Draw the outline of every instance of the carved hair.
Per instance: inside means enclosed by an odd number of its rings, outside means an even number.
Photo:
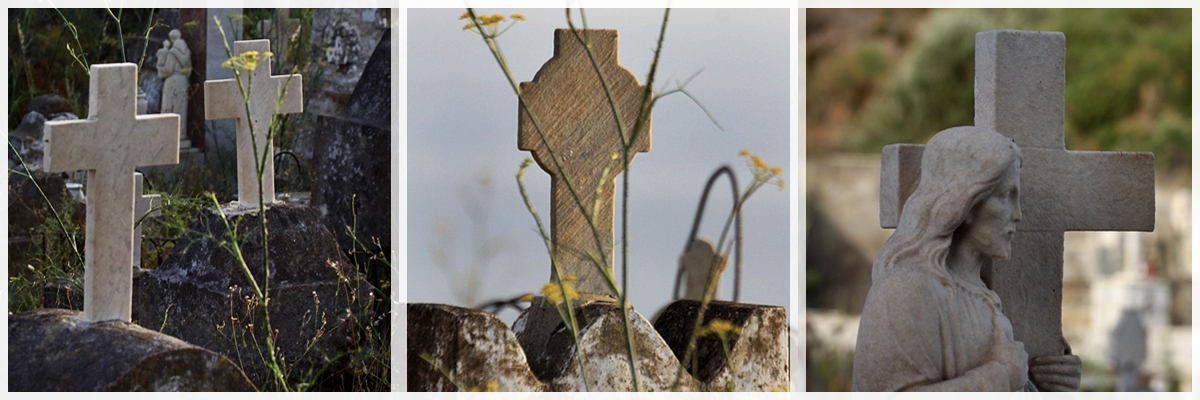
[[[980,127],[968,126],[946,129],[936,134],[924,148],[921,167],[921,179],[917,188],[904,204],[896,230],[877,254],[874,263],[872,278],[877,281],[887,274],[907,269],[920,268],[932,274],[945,284],[950,285],[952,280],[946,265],[946,260],[955,230],[966,220],[976,205],[993,193],[1010,165],[1023,159],[1020,150],[1012,140],[992,130]]]

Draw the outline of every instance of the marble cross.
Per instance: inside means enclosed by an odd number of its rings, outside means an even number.
[[[130,63],[92,65],[89,81],[89,112],[87,120],[49,121],[44,126],[44,171],[52,172],[87,170],[85,250],[84,319],[90,322],[121,320],[129,322],[131,317],[135,192],[134,169],[141,166],[177,164],[179,155],[179,116],[174,114],[136,115],[137,65]]]
[[[269,130],[275,114],[298,113],[303,112],[302,78],[300,74],[273,76],[270,71],[271,67],[270,57],[263,55],[270,51],[270,40],[252,40],[248,41],[236,41],[234,45],[234,56],[250,51],[259,51],[259,58],[255,69],[249,73],[241,72],[242,85],[248,92],[249,119],[246,105],[237,78],[205,81],[205,119],[236,118],[237,129],[238,201],[243,206],[259,206],[259,182],[257,178],[256,157],[263,159],[262,200],[268,204],[275,202],[273,164],[273,152],[266,149]]]
[[[1061,32],[998,30],[978,33],[976,37],[975,125],[994,130],[1014,140],[1022,151],[1020,202],[1022,214],[1008,260],[995,262],[990,275],[991,286],[1000,295],[1005,315],[1011,320],[1015,338],[1023,343],[1030,357],[1063,355],[1061,315],[1064,242],[1063,231],[1153,231],[1155,206],[1153,154],[1144,152],[1066,151],[1064,141],[1065,38]],[[881,227],[895,228],[905,201],[919,183],[922,145],[892,144],[883,149],[880,203]]]
[[[146,218],[160,216],[162,211],[158,208],[161,204],[161,195],[156,194],[152,195],[144,195],[144,176],[140,173],[135,173],[135,190],[134,194],[135,198],[134,221],[133,265],[136,269],[141,267],[141,253],[142,225]]]
[[[529,109],[528,113],[518,103],[518,149],[531,151],[539,166],[551,175],[551,232],[554,260],[563,274],[577,276],[576,287],[581,292],[614,295],[588,254],[613,264],[615,177],[625,171],[619,155],[614,161],[610,154],[621,152],[622,142],[610,104],[599,77],[584,48],[569,29],[556,29],[554,56],[542,66],[532,81],[521,83],[521,90]],[[625,137],[631,136],[644,96],[644,88],[632,73],[618,63],[616,30],[581,30],[580,34],[589,40],[594,55],[612,92]],[[599,195],[599,204],[595,209],[594,221],[599,231],[599,246],[583,212],[563,178],[569,179],[587,213],[592,214],[594,201]],[[651,146],[650,124],[648,119],[643,129],[632,142],[632,152],[648,152]],[[608,175],[601,181],[602,169],[610,167]],[[551,155],[551,149],[562,167],[561,172]],[[557,275],[552,267],[551,278]]]

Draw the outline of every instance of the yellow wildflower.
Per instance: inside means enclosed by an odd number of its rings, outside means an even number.
[[[469,18],[470,17],[470,13],[469,11],[465,11],[458,19],[460,20]]]
[[[723,340],[727,339],[732,334],[740,334],[740,328],[734,326],[730,321],[718,318],[714,318],[707,324],[700,329],[700,336],[716,335]]]
[[[751,156],[753,162],[756,167],[760,169],[767,169],[767,166],[763,160],[757,156]]]
[[[747,149],[743,149],[739,154],[742,156],[747,156],[753,154]]]
[[[531,293],[527,293],[522,296],[521,296],[519,301],[522,302],[531,302],[535,296]]]
[[[768,170],[773,174],[778,175],[782,173],[782,168],[778,166],[773,166]]]
[[[510,17],[514,20],[518,20],[523,21],[525,20],[525,18],[522,14],[518,13],[514,14],[513,13]]]
[[[257,63],[259,60],[259,51],[247,51],[222,63],[222,66],[228,68],[232,68],[248,70],[253,70],[257,67]],[[268,57],[272,55],[271,51],[263,53],[263,57]]]
[[[577,277],[573,275],[568,275],[561,278],[561,288],[557,282],[549,282],[541,288],[541,293],[545,296],[547,300],[556,306],[564,302],[563,293],[565,291],[567,300],[573,300],[578,298],[578,294],[573,286],[572,282],[576,281]]]

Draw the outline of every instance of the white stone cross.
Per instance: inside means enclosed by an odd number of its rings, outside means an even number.
[[[145,218],[160,216],[162,211],[158,208],[161,204],[161,195],[156,194],[152,195],[144,195],[144,176],[140,173],[135,173],[135,199],[134,222],[133,265],[136,269],[141,267],[141,256],[142,224]]]
[[[994,130],[1014,140],[1022,151],[1020,202],[1022,214],[1008,260],[994,262],[990,276],[991,287],[1000,295],[1005,315],[1011,320],[1015,337],[1031,357],[1063,355],[1061,316],[1064,242],[1063,231],[1153,231],[1155,213],[1153,154],[1144,152],[1066,151],[1064,140],[1065,38],[1061,32],[999,30],[978,33],[976,38],[975,125]],[[921,145],[893,144],[883,150],[880,204],[881,225],[885,228],[895,228],[905,201],[920,181]]]
[[[205,119],[235,118],[237,123],[238,202],[245,206],[259,206],[259,182],[257,175],[255,147],[259,158],[263,158],[262,199],[268,204],[275,202],[274,188],[273,153],[267,149],[268,132],[273,118],[276,114],[303,112],[302,78],[300,74],[273,76],[270,71],[271,67],[270,57],[263,55],[270,51],[270,40],[252,40],[248,41],[236,41],[234,45],[234,56],[250,51],[259,51],[257,66],[249,75],[241,71],[242,86],[248,91],[250,118],[247,118],[247,108],[237,78],[205,81]],[[253,139],[251,135],[251,126],[253,126]]]
[[[179,116],[174,114],[136,115],[137,65],[130,63],[91,65],[88,116],[86,120],[62,121],[47,121],[44,130],[44,169],[48,172],[87,170],[84,307],[84,320],[91,322],[114,320],[131,321],[132,282],[135,168],[153,165],[177,164],[179,155]]]
[[[519,116],[518,149],[530,151],[541,168],[551,174],[551,232],[554,258],[563,274],[577,276],[576,288],[582,292],[614,295],[593,262],[581,253],[588,253],[613,265],[615,177],[625,170],[619,158],[611,161],[610,154],[621,151],[622,145],[610,104],[595,70],[584,48],[569,29],[556,29],[554,56],[543,65],[532,81],[521,83],[522,94],[585,208],[591,211],[598,184],[600,202],[594,220],[599,231],[600,247],[579,207],[563,179],[564,172],[559,171],[528,114],[518,104]],[[636,77],[618,63],[616,30],[587,30],[579,33],[589,38],[593,52],[613,93],[627,137],[634,127],[644,94],[644,86],[638,84]],[[651,150],[650,124],[648,119],[643,130],[633,142],[633,154]],[[611,169],[605,181],[600,181],[602,170],[610,164]],[[557,275],[552,267],[551,278]]]

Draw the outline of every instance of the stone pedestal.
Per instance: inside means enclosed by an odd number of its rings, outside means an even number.
[[[717,318],[730,322],[736,332],[728,339],[729,355],[728,359],[718,336],[708,335],[697,339],[694,354],[695,362],[689,371],[705,385],[705,390],[718,391],[765,391],[786,390],[790,388],[788,327],[785,311],[783,307],[712,301],[704,316],[705,325]],[[669,305],[653,324],[679,360],[684,357],[689,336],[693,328],[700,302],[692,300],[680,300]]]
[[[575,313],[581,333],[580,341],[590,387],[586,387],[579,368],[578,353],[570,332],[552,305],[544,304],[538,298],[514,323],[514,329],[534,373],[552,391],[630,391],[634,389],[630,373],[624,328],[619,304],[605,296],[584,296],[575,303]],[[680,362],[647,320],[630,307],[630,327],[636,350],[639,387],[640,391],[670,391]],[[679,390],[686,391],[702,390],[701,384],[685,372],[681,377]]]
[[[347,375],[384,372],[362,370],[387,365],[387,353],[380,352],[381,341],[380,326],[387,322],[372,319],[373,311],[381,300],[346,259],[313,208],[304,205],[279,203],[266,210],[270,242],[269,311],[278,354],[284,358],[286,368],[295,371],[320,371],[318,382],[336,384]],[[190,226],[161,267],[138,275],[133,308],[139,324],[233,358],[241,355],[247,375],[261,387],[272,379],[259,358],[260,351],[265,355],[265,325],[261,303],[253,301],[253,293],[246,275],[227,249],[229,234],[219,216],[211,212]],[[259,286],[269,283],[262,267],[262,243],[257,212],[245,211],[229,216],[231,225],[236,223],[242,254]]]
[[[166,335],[124,322],[116,321],[89,324],[83,320],[80,312],[56,309],[42,309],[9,316],[8,369],[8,390],[16,391],[256,391],[255,387],[237,367],[225,357]]]
[[[525,391],[541,391],[545,388],[530,371],[523,352],[513,332],[494,315],[477,310],[438,304],[408,304],[407,359],[408,391],[455,391],[460,388],[468,390]],[[442,370],[454,377],[453,382]],[[433,359],[433,365],[422,357]]]

